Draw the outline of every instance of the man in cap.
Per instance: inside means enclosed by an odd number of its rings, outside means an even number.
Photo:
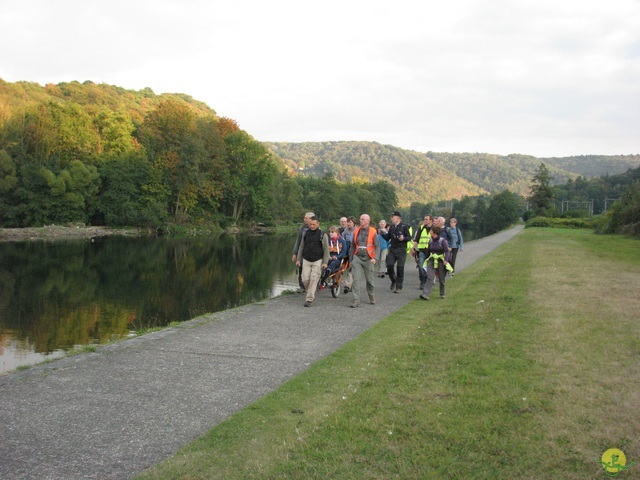
[[[391,281],[391,289],[396,293],[401,293],[403,286],[404,272],[407,250],[407,242],[411,240],[411,235],[409,226],[403,223],[400,212],[396,211],[391,213],[391,225],[387,233],[382,237],[390,242],[389,250],[386,258],[387,273]]]

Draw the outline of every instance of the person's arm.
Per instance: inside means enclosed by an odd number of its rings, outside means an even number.
[[[296,255],[296,264],[299,266],[301,266],[302,262],[302,255],[304,244],[304,237],[302,237],[300,241],[300,242],[297,254]]]
[[[459,250],[462,251],[463,249],[463,236],[461,231],[457,226],[456,228],[458,233],[459,243]]]
[[[340,245],[340,251],[338,255],[337,256],[337,260],[342,260],[347,254],[347,243],[345,240],[340,237],[338,241]]]
[[[442,238],[442,245],[445,265],[449,262],[451,249],[448,242],[446,238]]]
[[[376,234],[374,237],[375,254],[373,260],[372,258],[372,263],[375,264],[380,255],[380,244],[378,235]]]
[[[323,256],[322,267],[325,268],[327,267],[329,260],[330,253],[329,250],[328,235],[325,233],[323,233],[322,238],[323,252]]]
[[[298,256],[298,251],[299,249],[302,236],[302,228],[301,228],[298,233],[295,244],[294,243],[293,252],[292,261],[296,263],[296,258],[300,258]]]

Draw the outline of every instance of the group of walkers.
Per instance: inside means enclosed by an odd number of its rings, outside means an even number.
[[[445,218],[426,215],[413,235],[413,228],[402,222],[400,211],[391,212],[391,223],[381,220],[377,228],[371,225],[369,214],[361,214],[357,228],[355,217],[344,217],[340,219],[340,227],[334,226],[330,227],[327,234],[320,229],[318,218],[311,212],[306,213],[294,246],[292,260],[300,270],[298,280],[301,288],[306,294],[304,307],[312,307],[318,287],[322,288],[327,277],[338,270],[345,260],[349,261],[350,271],[343,276],[344,293],[351,291],[353,295],[352,308],[359,308],[364,286],[370,304],[375,304],[374,274],[381,278],[389,277],[391,290],[395,293],[401,293],[403,289],[406,261],[408,253],[415,259],[419,272],[421,299],[428,300],[435,282],[439,282],[440,298],[445,299],[445,282],[448,275],[454,275],[457,253],[463,249],[463,237],[455,218],[450,219],[449,226],[445,227]]]

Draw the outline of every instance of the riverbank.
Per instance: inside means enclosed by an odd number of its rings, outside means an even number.
[[[0,228],[0,242],[45,240],[94,238],[108,236],[126,236],[131,237],[165,235],[193,236],[230,234],[231,235],[246,233],[254,235],[269,233],[287,233],[296,232],[299,226],[295,225],[287,225],[275,227],[266,227],[261,224],[253,224],[246,227],[230,227],[225,230],[218,228],[177,227],[173,226],[160,230],[150,228],[128,227],[118,228],[98,226],[72,225],[68,226],[52,225],[40,227],[16,228]]]
[[[0,241],[26,241],[41,240],[74,239],[91,238],[116,235],[121,236],[138,236],[150,234],[146,229],[132,228],[121,228],[99,227],[80,225],[67,226],[53,225],[48,226],[24,228],[0,228]]]

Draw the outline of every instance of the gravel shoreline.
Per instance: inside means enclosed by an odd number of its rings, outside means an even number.
[[[62,239],[73,239],[90,238],[115,235],[126,236],[141,236],[141,230],[134,228],[117,228],[85,226],[81,225],[73,226],[67,226],[49,225],[51,226],[23,228],[0,228],[0,242],[15,241],[49,240]]]

